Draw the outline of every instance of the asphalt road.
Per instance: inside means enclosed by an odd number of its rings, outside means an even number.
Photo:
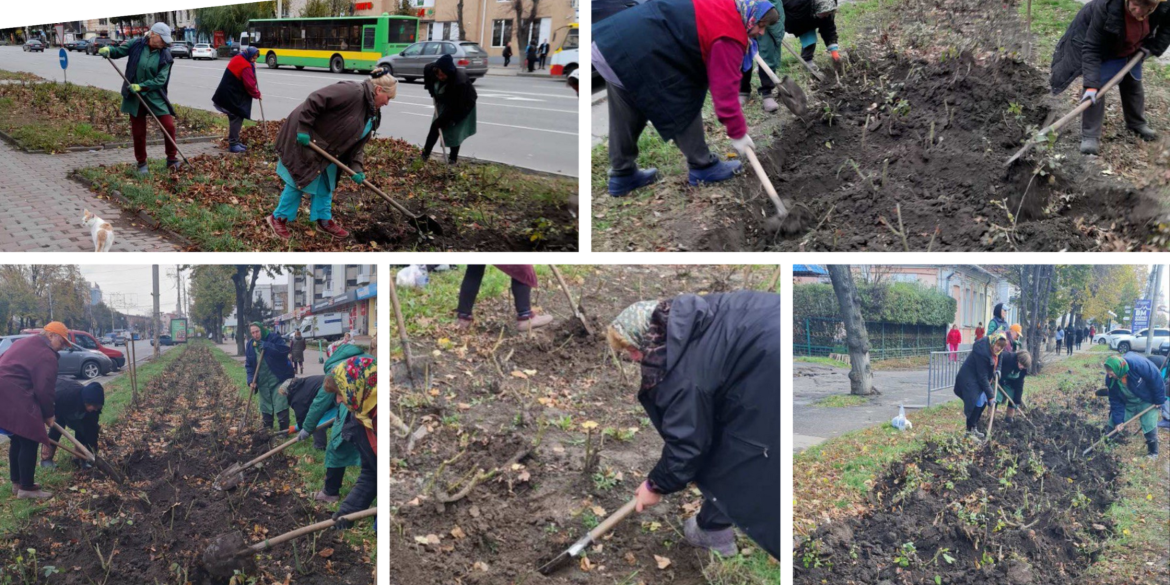
[[[153,355],[153,350],[150,339],[144,338],[134,342],[135,360],[140,366],[151,359]],[[103,384],[103,385],[128,371],[128,367],[124,365],[121,369],[99,377],[92,380]],[[126,346],[122,345],[111,346],[111,348],[121,352],[129,359],[130,355]],[[161,354],[180,346],[164,346],[161,347]]]
[[[578,130],[579,100],[568,86],[558,81],[536,78],[488,75],[474,83],[478,93],[477,134],[464,143],[460,154],[535,170],[578,176]],[[275,70],[257,64],[258,84],[264,97],[264,113],[267,119],[283,119],[312,92],[326,85],[340,81],[361,81],[365,74],[333,74],[325,70],[282,68]],[[433,112],[430,98],[420,82],[408,84],[404,82],[399,85],[397,97],[383,109],[383,122],[378,135],[397,137],[419,145],[424,142]],[[179,59],[173,67],[169,95],[173,103],[214,111],[211,98],[222,76],[228,60],[198,61]],[[0,69],[29,72],[51,80],[64,80],[56,48],[42,53],[24,53],[20,47],[0,47]],[[113,90],[120,90],[122,80],[101,57],[69,52],[68,81]],[[124,70],[125,58],[114,62]],[[252,113],[259,118],[259,108],[256,104]]]

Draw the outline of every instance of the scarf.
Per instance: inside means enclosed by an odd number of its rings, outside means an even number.
[[[346,406],[368,431],[376,431],[375,423],[371,415],[377,406],[377,369],[376,362],[373,358],[365,357],[353,357],[337,365],[332,371],[333,378]]]
[[[640,350],[644,349],[644,342],[646,334],[650,326],[651,317],[659,301],[640,301],[629,306],[620,313],[614,320],[611,325],[620,336],[633,346]]]
[[[1104,366],[1107,370],[1112,372],[1116,378],[1121,382],[1124,383],[1129,370],[1129,366],[1125,359],[1119,356],[1111,356],[1105,360]]]
[[[768,11],[773,9],[774,5],[767,0],[735,0],[736,7],[740,15],[746,30],[750,30]],[[754,64],[754,58],[758,51],[758,42],[749,36],[749,45],[742,66],[742,71],[746,72],[751,70]]]
[[[266,339],[268,335],[268,331],[265,327],[261,322],[253,322],[248,325],[252,326],[256,326],[260,329],[261,335],[260,340],[250,339],[250,341],[254,348],[257,353],[259,352],[265,339]]]

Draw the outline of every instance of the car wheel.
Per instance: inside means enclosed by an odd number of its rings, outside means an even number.
[[[279,66],[277,62],[277,57],[274,53],[270,52],[266,58],[266,62],[267,66],[271,69],[277,69]]]
[[[1098,341],[1098,344],[1103,345],[1107,343],[1105,339],[1102,339]]]
[[[414,83],[416,79],[415,77],[411,77],[407,76],[408,77],[404,77],[404,81],[408,83]]]
[[[1123,341],[1118,344],[1117,349],[1120,353],[1128,353],[1131,347],[1130,343]]]
[[[344,62],[343,58],[339,55],[334,55],[330,61],[330,71],[333,73],[344,73]]]
[[[101,375],[101,369],[96,361],[87,361],[82,366],[80,372],[80,377],[83,379],[93,379]]]

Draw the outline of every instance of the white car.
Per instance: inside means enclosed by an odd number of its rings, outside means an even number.
[[[1140,352],[1144,352],[1146,348],[1148,330],[1144,329],[1133,335],[1124,335],[1119,337],[1111,344],[1111,348],[1115,349],[1122,354],[1131,351]],[[1157,328],[1154,330],[1153,343],[1156,349],[1165,341],[1170,341],[1170,329],[1161,329]]]
[[[1112,348],[1116,344],[1112,343],[1119,337],[1123,335],[1131,335],[1132,331],[1128,329],[1120,329],[1120,328],[1096,334],[1093,340],[1094,343],[1107,345]]]
[[[218,57],[217,51],[208,44],[199,43],[201,44],[195,44],[191,52],[191,57],[193,60],[204,59],[216,60]]]

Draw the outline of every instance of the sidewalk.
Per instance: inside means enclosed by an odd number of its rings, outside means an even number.
[[[849,369],[796,361],[793,366],[794,418],[794,452],[798,453],[827,440],[852,431],[888,422],[897,415],[899,405],[925,405],[927,392],[927,369],[880,371],[874,371],[874,385],[883,394],[873,397],[865,406],[831,407],[816,406],[818,401],[830,395],[848,395],[850,390]],[[958,399],[950,390],[934,392],[931,399],[932,406]],[[1043,359],[1046,368],[1053,367],[1070,356],[1044,352]],[[1087,353],[1093,345],[1084,343],[1081,349],[1072,355]]]
[[[7,252],[50,251],[94,251],[89,229],[81,225],[83,210],[87,209],[114,225],[115,232],[114,252],[141,251],[177,251],[176,247],[159,234],[145,227],[136,217],[97,197],[80,184],[67,177],[75,168],[133,162],[133,149],[116,149],[56,154],[28,154],[0,141],[0,204],[6,212],[0,216],[0,250]],[[182,144],[183,153],[190,157],[217,150],[213,143]],[[148,146],[148,156],[153,159],[164,158],[164,146]]]
[[[522,70],[521,66],[513,65],[506,68],[499,66],[492,66],[487,69],[487,76],[499,76],[518,77],[535,78],[563,82],[565,78],[558,76],[552,76],[547,68],[543,70],[538,69],[531,73]]]

